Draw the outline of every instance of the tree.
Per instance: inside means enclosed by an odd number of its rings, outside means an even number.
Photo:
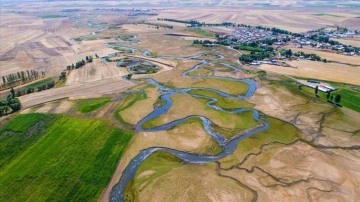
[[[330,98],[331,93],[329,92],[327,92],[327,100],[331,99]]]
[[[131,74],[131,73],[127,75],[126,78],[126,79],[130,80],[133,74]]]
[[[286,58],[290,58],[293,54],[292,50],[291,49],[287,49],[289,50],[285,51],[285,54]]]
[[[10,93],[11,93],[14,98],[15,96],[15,90],[12,88],[11,87]]]
[[[333,97],[333,93],[332,95],[331,93],[330,100],[333,101],[334,95]]]
[[[316,96],[318,93],[318,86],[316,86],[315,91]]]
[[[29,94],[34,92],[34,89],[33,88],[29,88],[27,89],[26,90],[26,94]]]
[[[338,103],[341,101],[341,95],[337,94],[335,97],[335,102]]]
[[[66,72],[61,72],[61,74],[59,78],[59,80],[66,80]]]

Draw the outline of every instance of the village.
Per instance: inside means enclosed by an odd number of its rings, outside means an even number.
[[[331,26],[309,31],[305,33],[293,33],[288,31],[275,28],[268,28],[260,26],[251,26],[242,24],[235,26],[228,26],[227,28],[233,28],[233,34],[223,33],[216,33],[217,38],[217,42],[204,41],[203,46],[211,47],[219,44],[222,45],[231,46],[232,48],[244,51],[249,51],[249,54],[243,54],[240,60],[245,63],[253,65],[268,64],[287,66],[284,62],[279,62],[287,59],[296,60],[300,60],[305,59],[310,60],[327,62],[327,59],[323,59],[319,56],[315,54],[306,54],[303,52],[294,53],[290,50],[285,50],[284,47],[289,45],[293,45],[297,48],[307,48],[307,47],[321,51],[323,51],[351,56],[360,56],[360,47],[355,47],[343,44],[333,39],[360,37],[360,31],[341,27]]]

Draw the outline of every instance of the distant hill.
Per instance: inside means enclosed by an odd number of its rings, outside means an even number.
[[[96,0],[0,0],[4,2],[16,4],[17,3],[50,2],[52,3],[57,2],[61,2],[69,4],[72,3],[77,3],[104,4],[111,3],[111,5],[138,6],[198,6],[210,6],[208,7],[217,6],[245,6],[268,7],[302,7],[306,6],[313,7],[360,7],[360,1],[350,0],[291,0],[282,1],[276,0],[149,0],[134,0],[130,1],[126,0],[104,0],[100,1]]]

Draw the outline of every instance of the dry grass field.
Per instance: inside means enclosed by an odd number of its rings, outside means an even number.
[[[0,76],[2,76],[24,70],[32,69],[45,72],[49,76],[58,76],[63,69],[68,65],[83,59],[88,55],[93,55],[96,53],[102,57],[114,51],[105,46],[103,41],[92,41],[78,42],[70,40],[77,36],[86,35],[91,33],[91,29],[83,28],[81,29],[73,28],[74,23],[64,18],[58,19],[41,19],[41,18],[9,13],[1,13],[1,19],[0,36],[1,40],[0,53]]]
[[[354,38],[350,38],[334,39],[332,40],[338,41],[344,44],[353,46],[360,47],[360,37],[352,37]]]
[[[225,22],[233,22],[254,25],[261,25],[271,27],[275,26],[287,30],[297,32],[302,32],[332,24],[341,24],[347,20],[352,19],[356,19],[357,15],[355,14],[342,12],[340,15],[337,11],[327,11],[328,15],[320,15],[322,16],[315,15],[319,13],[317,9],[299,10],[279,10],[273,9],[269,10],[258,8],[249,9],[237,8],[197,8],[195,13],[192,9],[168,9],[161,12],[159,16],[153,17],[153,19],[159,18],[172,18],[184,20],[188,20],[195,19],[202,22],[214,23]],[[333,17],[338,15],[342,17]]]
[[[260,69],[267,71],[285,75],[295,76],[298,77],[311,78],[336,82],[345,83],[356,85],[360,85],[360,79],[358,75],[360,75],[360,67],[354,67],[347,65],[333,63],[329,63],[317,62],[306,60],[302,60],[300,61],[293,61],[287,62],[294,68],[288,67],[284,67],[264,64],[260,66]]]
[[[329,61],[334,61],[336,62],[348,64],[360,66],[360,57],[356,56],[349,56],[341,54],[334,53],[326,50],[320,50],[313,48],[308,47],[302,48],[297,48],[293,46],[288,46],[283,48],[288,48],[292,50],[293,52],[297,52],[301,51],[305,53],[318,55],[322,58],[326,59]]]
[[[201,49],[191,46],[192,41],[186,40],[181,37],[167,36],[164,34],[169,34],[175,32],[170,30],[160,30],[149,28],[145,25],[124,25],[123,28],[128,33],[138,34],[138,38],[141,42],[138,47],[155,53],[159,55],[182,56],[190,56],[195,54],[200,53]],[[184,33],[188,35],[190,33]]]
[[[95,59],[93,63],[88,64],[83,67],[79,69],[73,70],[70,73],[67,78],[66,85],[72,85],[77,84],[94,81],[99,81],[105,79],[117,77],[120,77],[128,74],[128,71],[124,68],[118,68],[115,63],[105,63],[99,59]]]
[[[57,88],[50,89],[48,90],[30,94],[22,96],[19,98],[22,104],[22,107],[25,109],[29,107],[48,102],[60,99],[71,97],[79,97],[77,98],[86,97],[98,97],[104,95],[123,91],[130,87],[134,85],[132,82],[124,80],[120,77],[113,77],[115,78],[110,78],[97,81],[87,82],[86,85],[80,83],[68,86]]]

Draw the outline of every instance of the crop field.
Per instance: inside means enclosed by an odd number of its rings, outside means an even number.
[[[346,21],[355,19],[357,15],[350,12],[347,14],[341,13],[342,18],[331,16],[333,15],[341,15],[332,11],[327,12],[328,15],[318,16],[312,14],[315,14],[308,11],[286,10],[267,10],[259,8],[260,9],[249,9],[233,8],[229,9],[221,8],[209,8],[201,8],[197,9],[197,12],[192,12],[192,10],[180,9],[173,10],[169,9],[161,12],[159,16],[153,17],[154,21],[157,18],[169,18],[187,20],[195,19],[200,21],[209,23],[228,22],[233,22],[254,25],[259,25],[271,27],[275,26],[287,30],[297,32],[302,32],[317,28],[326,25],[346,23]]]
[[[304,60],[299,61],[290,61],[289,64],[297,68],[282,67],[264,64],[260,66],[260,69],[271,72],[298,77],[309,78],[331,81],[342,83],[346,83],[356,85],[360,85],[360,80],[358,76],[356,76],[360,74],[360,68],[347,65],[331,63],[316,62],[312,61]]]
[[[61,15],[45,15],[46,18],[25,16],[17,14],[3,13],[1,14],[3,25],[0,29],[0,36],[2,39],[2,43],[0,47],[0,76],[19,71],[29,69],[34,69],[39,71],[43,71],[49,76],[58,76],[63,69],[88,55],[93,55],[96,53],[102,57],[112,52],[112,50],[104,45],[104,41],[79,42],[75,42],[71,40],[74,36],[90,34],[92,29],[82,28],[73,29],[72,27],[74,24],[66,18],[57,18]]]
[[[95,59],[93,63],[87,64],[83,67],[75,70],[72,70],[68,76],[66,81],[66,85],[70,85],[79,84],[87,82],[96,81],[104,79],[112,78],[117,77],[121,77],[128,74],[128,71],[124,68],[118,68],[114,62],[110,63],[105,63],[101,60]]]
[[[327,59],[328,61],[332,61],[347,64],[352,65],[356,66],[355,65],[359,66],[360,64],[360,58],[355,56],[348,56],[341,54],[333,53],[319,50],[313,49],[307,47],[305,48],[301,48],[287,47],[285,48],[289,48],[294,52],[301,52],[301,51],[308,54],[314,54],[318,55],[323,59]]]
[[[0,199],[4,201],[9,200],[15,201],[26,200],[69,200],[96,201],[109,181],[122,154],[132,136],[131,134],[123,132],[112,125],[104,121],[90,120],[54,115],[30,114],[26,115],[20,115],[13,120],[7,125],[1,129],[0,137],[4,140],[0,142],[1,155],[9,154],[13,155],[11,159],[5,159],[6,164],[3,164],[0,168]],[[19,138],[13,134],[18,134],[26,139]],[[20,147],[13,147],[14,143]],[[35,136],[26,136],[30,133]],[[19,193],[14,196],[14,192]],[[23,120],[29,120],[24,123]]]
[[[332,40],[339,41],[341,43],[348,45],[359,47],[360,47],[360,37],[352,37],[354,38],[350,38],[336,39],[338,38]]]

